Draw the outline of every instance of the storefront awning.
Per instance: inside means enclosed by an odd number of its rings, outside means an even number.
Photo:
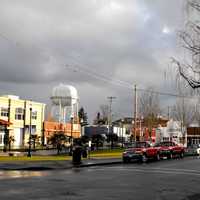
[[[12,124],[12,123],[5,120],[0,119],[0,125],[8,126]]]

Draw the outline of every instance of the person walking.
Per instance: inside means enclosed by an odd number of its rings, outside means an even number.
[[[196,148],[197,154],[197,158],[200,159],[200,143],[197,149]]]

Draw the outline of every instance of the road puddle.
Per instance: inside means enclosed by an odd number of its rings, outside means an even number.
[[[0,171],[0,179],[18,178],[36,177],[41,177],[49,175],[49,172],[45,171]]]

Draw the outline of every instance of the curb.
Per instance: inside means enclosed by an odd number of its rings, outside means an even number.
[[[83,164],[85,163],[77,164],[78,165],[70,163],[70,165],[66,166],[58,166],[52,167],[38,166],[22,167],[18,166],[20,167],[14,166],[16,167],[4,167],[0,168],[0,170],[9,171],[37,171],[54,170],[61,170],[66,169],[81,168],[88,167],[110,165],[118,164],[122,164],[122,161],[118,160],[120,161],[103,162],[91,163],[87,163]]]
[[[52,170],[55,168],[47,167],[24,167],[22,168],[1,168],[0,170],[9,171],[41,171],[48,170]]]
[[[71,161],[69,165],[68,163],[68,166],[63,165],[57,166],[40,166],[20,167],[15,166],[11,167],[4,167],[0,168],[0,170],[11,171],[37,171],[54,170],[62,170],[66,169],[81,168],[87,167],[102,166],[115,165],[119,164],[123,164],[122,160],[119,159],[119,160],[107,162],[106,161],[93,163],[86,163],[82,162],[81,164],[72,164]],[[185,154],[185,158],[186,157],[198,156],[196,154]]]
[[[114,161],[112,162],[106,162],[98,163],[84,164],[79,165],[78,167],[82,168],[85,167],[99,166],[108,165],[121,164],[122,164],[122,161]],[[75,167],[77,166],[72,166]]]

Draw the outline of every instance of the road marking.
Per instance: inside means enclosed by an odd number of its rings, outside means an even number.
[[[149,168],[147,169],[159,170],[163,170],[176,171],[181,172],[179,171],[185,172],[189,172],[200,173],[200,170],[187,169],[183,169],[182,167],[182,169],[178,168],[168,168],[157,167],[153,168]]]
[[[187,175],[192,176],[190,175],[196,176],[200,176],[200,171],[199,173],[191,172],[178,171],[174,171],[168,170],[170,171],[164,170],[155,170],[147,169],[149,170],[138,169],[134,169],[134,171],[145,173],[151,174],[155,173],[154,174],[156,173],[157,175],[158,173],[163,174],[168,174],[183,175]]]
[[[130,166],[132,167],[116,166],[111,166],[113,167],[103,168],[92,168],[94,169],[89,171],[96,171],[94,170],[99,171],[111,170],[122,171],[132,171],[145,173],[152,174],[158,174],[156,173],[163,174],[170,174],[183,175],[187,175],[200,176],[200,170],[181,169],[167,168],[162,168],[158,167],[152,168],[144,168],[136,167]]]

